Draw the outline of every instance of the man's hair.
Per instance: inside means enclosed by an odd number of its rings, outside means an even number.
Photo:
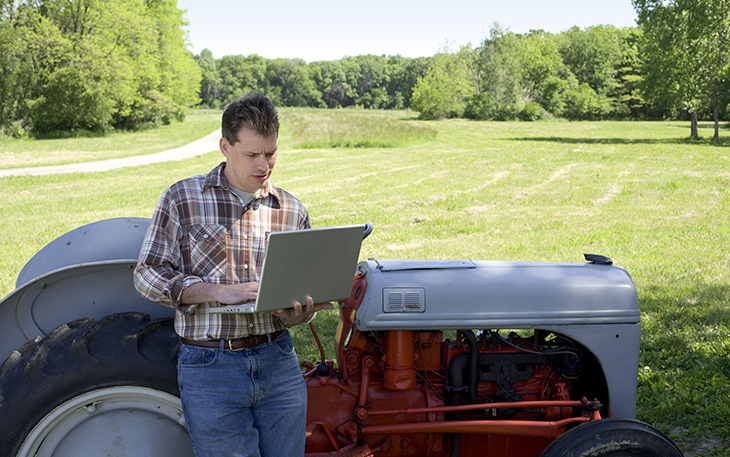
[[[247,93],[240,98],[230,103],[224,111],[221,124],[222,135],[230,144],[234,144],[238,141],[237,135],[241,128],[247,128],[252,130],[263,137],[268,137],[278,133],[279,128],[278,113],[272,101],[261,93],[256,91]]]

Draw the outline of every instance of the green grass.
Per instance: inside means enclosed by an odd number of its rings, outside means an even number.
[[[436,129],[425,125],[416,125],[411,122],[404,122],[404,119],[414,118],[415,114],[396,111],[367,111],[347,109],[331,110],[320,110],[308,108],[289,108],[282,111],[281,117],[282,127],[282,147],[290,147],[303,149],[326,148],[393,148],[416,144],[421,144],[436,137]]]
[[[370,222],[376,229],[363,245],[362,258],[497,259],[583,262],[583,252],[607,255],[630,272],[639,292],[643,328],[639,377],[638,416],[672,436],[689,456],[730,456],[730,428],[726,421],[730,404],[730,142],[688,141],[689,124],[670,122],[565,122],[507,123],[454,120],[436,122],[416,120],[411,112],[335,111],[282,109],[281,149],[273,181],[296,195],[307,205],[315,226]],[[127,216],[149,217],[162,190],[178,179],[209,170],[223,159],[217,152],[170,164],[157,164],[102,173],[0,179],[0,259],[0,290],[4,296],[13,289],[15,276],[32,254],[52,239],[83,224],[108,217]],[[338,317],[334,312],[320,314],[316,323],[328,357],[333,358],[332,337]],[[294,332],[303,358],[319,357],[305,326]],[[344,139],[333,141],[331,132],[344,132]],[[391,141],[401,128],[409,134]],[[710,129],[702,129],[703,136],[711,137]],[[118,142],[130,141],[120,134]]]

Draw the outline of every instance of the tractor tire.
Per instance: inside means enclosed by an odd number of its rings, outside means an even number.
[[[179,345],[171,320],[151,321],[147,314],[125,313],[108,316],[98,321],[90,318],[77,320],[60,326],[43,337],[28,342],[10,356],[0,368],[0,455],[18,457],[68,457],[89,456],[158,457],[166,455],[185,457],[193,455],[180,404],[176,373],[176,361]]]
[[[658,430],[647,424],[637,420],[614,418],[609,418],[582,424],[561,435],[546,448],[540,457],[684,457],[679,449],[668,437]]]

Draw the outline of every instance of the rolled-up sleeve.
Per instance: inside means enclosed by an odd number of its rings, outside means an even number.
[[[184,274],[181,270],[182,258],[180,245],[181,229],[179,220],[175,206],[170,198],[169,192],[165,192],[161,198],[153,214],[151,222],[143,241],[138,260],[134,273],[134,285],[138,293],[144,298],[152,302],[171,308],[180,309],[180,301],[183,290],[191,285],[203,280],[198,277]],[[191,311],[188,306],[183,306],[182,313]]]

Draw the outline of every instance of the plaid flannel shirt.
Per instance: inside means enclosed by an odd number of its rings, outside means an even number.
[[[151,222],[143,243],[134,275],[134,284],[139,294],[150,301],[176,309],[175,330],[182,337],[196,340],[217,339],[230,339],[273,332],[285,328],[279,318],[268,314],[210,314],[207,309],[220,303],[180,304],[182,290],[197,282],[220,284],[232,284],[257,280],[262,267],[267,233],[275,231],[305,229],[311,227],[309,216],[303,204],[290,194],[267,181],[266,186],[257,192],[251,202],[244,202],[232,192],[223,172],[226,164],[222,163],[206,175],[195,176],[176,183],[164,192],[153,214]]]

